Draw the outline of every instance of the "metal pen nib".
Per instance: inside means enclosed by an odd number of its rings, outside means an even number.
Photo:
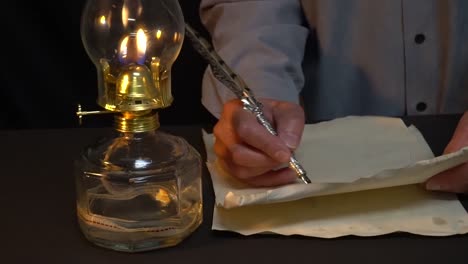
[[[217,53],[208,41],[204,39],[201,35],[186,23],[185,28],[186,34],[191,41],[194,48],[208,63],[215,78],[234,93],[243,103],[243,108],[255,115],[257,120],[262,126],[266,128],[269,133],[278,136],[277,132],[272,126],[263,113],[263,105],[254,97],[253,93],[245,83],[222,59]],[[293,155],[292,155],[289,162],[289,167],[295,171],[298,178],[302,180],[305,184],[311,183],[310,179],[307,177],[306,172]]]
[[[309,178],[305,175],[300,175],[299,177],[302,182],[306,184],[310,184],[311,182]]]
[[[294,156],[293,154],[290,159],[289,165],[296,173],[300,179],[301,180],[306,184],[310,184],[311,182],[311,180],[307,177],[307,173]]]

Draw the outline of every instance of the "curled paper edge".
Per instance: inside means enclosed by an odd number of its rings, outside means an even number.
[[[429,159],[420,161],[406,167],[396,169],[384,170],[377,174],[371,177],[364,177],[353,182],[349,183],[314,183],[306,185],[299,183],[284,186],[280,188],[267,190],[263,189],[250,190],[236,190],[230,191],[220,198],[220,193],[216,194],[216,204],[227,209],[250,205],[261,204],[285,202],[311,197],[344,193],[399,186],[422,183],[438,173],[462,164],[468,161],[468,146],[458,151]],[[215,163],[208,162],[207,165],[211,173],[217,173],[223,177],[231,177]]]

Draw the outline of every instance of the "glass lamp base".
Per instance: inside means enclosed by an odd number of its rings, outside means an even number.
[[[175,246],[181,242],[192,233],[195,231],[202,221],[201,213],[197,215],[193,222],[183,230],[161,231],[163,230],[145,231],[128,231],[130,232],[114,231],[110,230],[97,223],[91,223],[81,216],[78,217],[78,221],[81,229],[87,240],[88,240],[98,246],[118,251],[129,252],[140,252]],[[155,233],[159,233],[159,235],[155,235]]]
[[[86,238],[97,245],[119,251],[132,252],[146,251],[176,245],[193,232],[202,223],[201,160],[199,153],[183,139],[161,132],[154,131],[141,133],[123,133],[117,137],[105,140],[87,148],[76,165],[77,211],[79,225]]]

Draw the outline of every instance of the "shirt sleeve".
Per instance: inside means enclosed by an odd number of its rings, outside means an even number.
[[[306,41],[309,32],[307,27],[303,26],[301,5],[299,0],[201,0],[200,13],[202,22],[210,34],[215,49],[231,68],[243,78],[246,83],[253,91],[257,98],[267,98],[298,103],[299,99],[299,94],[304,84],[304,75],[302,71],[302,63]],[[215,116],[219,118],[225,102],[235,97],[230,90],[216,80],[208,67],[203,77],[202,100],[203,105]]]

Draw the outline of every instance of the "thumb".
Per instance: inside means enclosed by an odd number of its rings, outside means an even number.
[[[305,124],[305,120],[304,113],[303,109],[299,105],[291,103],[285,102],[281,102],[278,106],[273,108],[273,117],[275,121],[277,131],[279,136],[288,147],[292,150],[296,149],[299,145],[303,132]]]
[[[464,193],[468,192],[468,162],[459,166],[452,168],[437,175],[428,180],[426,184],[426,189],[434,191],[442,191],[458,193]]]
[[[429,179],[426,184],[426,188],[430,190],[441,191],[447,191],[459,193],[468,192],[468,162],[461,165],[438,174]],[[444,154],[451,153],[463,148],[463,147],[468,146],[468,112],[465,112],[459,123],[451,140],[444,151]]]

